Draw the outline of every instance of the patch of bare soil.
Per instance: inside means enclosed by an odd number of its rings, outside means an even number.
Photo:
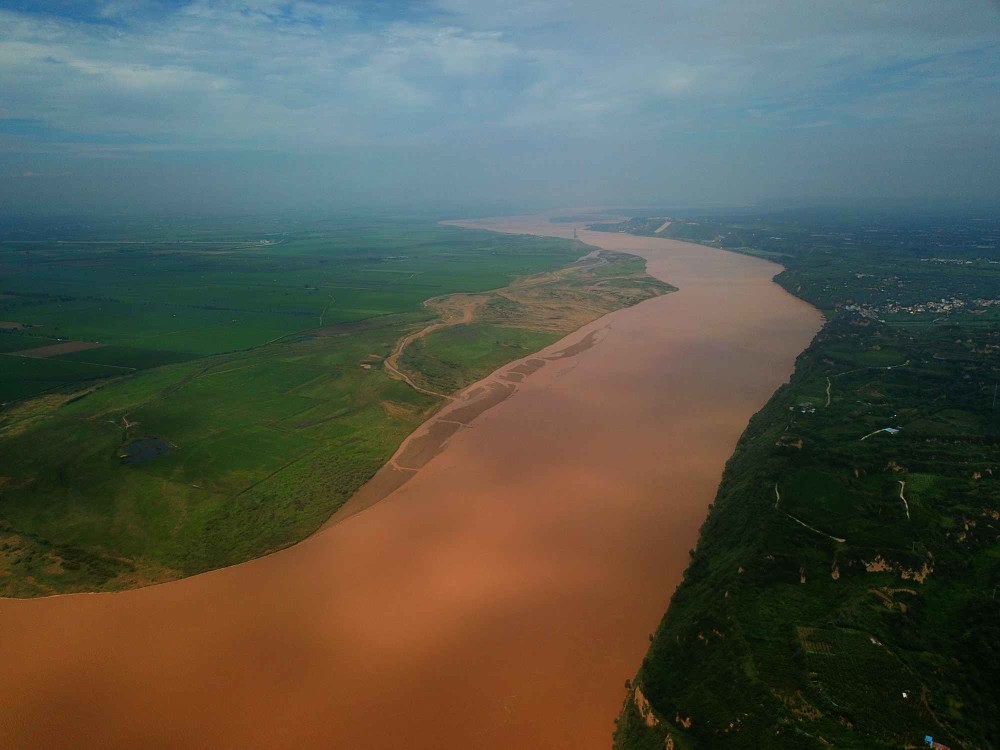
[[[437,313],[438,319],[433,323],[401,339],[385,362],[385,369],[420,392],[450,399],[450,394],[440,393],[420,383],[420,373],[407,371],[401,364],[401,358],[408,346],[418,339],[448,327],[476,322],[537,331],[567,334],[616,309],[635,304],[661,293],[642,283],[646,278],[644,271],[626,270],[606,278],[594,278],[594,270],[601,268],[615,268],[615,262],[629,257],[622,253],[607,253],[598,248],[564,268],[520,278],[503,288],[479,294],[454,294],[433,298],[425,302],[425,306]],[[511,371],[505,379],[511,382],[521,382],[523,373]],[[588,340],[582,347],[589,347],[593,343]]]
[[[393,460],[398,468],[417,470],[422,467],[443,449],[448,439],[462,427],[462,423],[443,420],[439,418],[432,421],[426,430],[421,432],[412,439],[407,442],[401,453],[397,454]]]
[[[532,358],[523,361],[508,371],[509,372],[513,372],[523,376],[528,376],[541,369],[545,364],[544,360]]]
[[[15,352],[11,353],[16,356],[35,358],[45,358],[94,349],[103,347],[105,345],[95,342],[73,341],[66,341],[59,343]]]
[[[439,418],[446,418],[462,424],[467,424],[471,422],[484,412],[496,406],[515,392],[514,386],[494,381],[487,384],[485,388],[477,394],[476,398],[457,401],[454,407],[440,413]]]
[[[387,497],[400,488],[416,474],[415,470],[399,468],[394,462],[389,462],[378,470],[372,478],[340,508],[334,518],[339,523],[356,514],[373,506]],[[327,525],[332,525],[332,519]]]
[[[549,360],[556,360],[574,356],[593,347],[597,341],[599,335],[599,331],[592,331],[579,341],[546,357]]]
[[[387,400],[381,402],[381,405],[388,416],[397,419],[410,419],[417,413],[417,409],[411,405],[403,404]]]

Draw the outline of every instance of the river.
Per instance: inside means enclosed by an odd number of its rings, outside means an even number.
[[[762,260],[671,240],[579,231],[585,243],[645,256],[650,273],[680,290],[603,317],[529,359],[533,364],[509,365],[466,393],[400,449],[422,467],[404,483],[391,480],[352,501],[319,533],[299,545],[239,566],[130,592],[0,601],[0,746],[7,748],[313,748],[438,750],[442,748],[607,750],[625,690],[688,560],[727,459],[751,415],[791,373],[794,360],[821,325],[820,314],[770,281],[780,267]],[[573,227],[528,218],[469,224],[505,231],[572,236]]]

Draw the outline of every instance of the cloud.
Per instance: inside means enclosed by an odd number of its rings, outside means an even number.
[[[0,12],[0,110],[0,155],[29,151],[123,158],[129,153],[214,151],[330,155],[341,149],[469,149],[478,161],[548,149],[557,141],[566,160],[592,159],[593,153],[622,153],[631,161],[675,166],[689,157],[680,149],[732,147],[796,130],[849,143],[859,129],[874,127],[921,133],[928,145],[973,132],[982,137],[1000,114],[1000,98],[995,96],[1000,60],[997,5],[987,0],[842,0],[834,4],[793,0],[635,0],[625,5],[599,0],[417,0],[318,2],[275,0],[197,0],[185,3],[118,0],[98,3],[26,2]],[[5,120],[38,124],[15,133],[1,126]]]

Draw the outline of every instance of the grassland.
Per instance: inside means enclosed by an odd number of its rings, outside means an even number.
[[[633,255],[601,253],[558,270],[522,278],[507,287],[483,295],[462,295],[435,301],[432,306],[443,318],[458,322],[412,341],[400,359],[400,363],[418,382],[431,389],[451,392],[477,381],[503,364],[538,350],[585,324],[613,310],[628,306],[669,290],[668,286],[646,275],[644,261]]]
[[[476,236],[436,225],[346,221],[299,227],[236,239],[232,231],[219,231],[219,239],[205,240],[206,230],[185,232],[181,227],[167,227],[183,238],[193,233],[200,239],[142,240],[34,240],[4,241],[0,258],[0,320],[20,323],[23,329],[0,331],[0,350],[9,356],[59,339],[101,343],[103,347],[58,358],[59,363],[82,362],[107,368],[141,369],[254,347],[295,332],[420,309],[424,299],[459,290],[475,291],[505,285],[515,278],[570,262],[573,251],[568,243],[493,238],[483,232]],[[96,370],[67,364],[45,368],[19,363],[24,369],[38,368],[34,378],[5,377],[0,383],[0,403],[98,375]],[[140,231],[113,227],[106,231]]]
[[[2,245],[0,319],[24,325],[0,333],[4,407],[0,415],[0,594],[14,596],[125,588],[175,578],[248,559],[300,540],[316,529],[390,457],[403,438],[440,405],[442,398],[417,390],[385,366],[402,339],[445,321],[452,301],[476,297],[481,303],[462,327],[442,326],[405,356],[404,373],[450,392],[506,362],[525,355],[601,313],[667,290],[645,274],[640,260],[614,256],[577,264],[588,249],[573,241],[511,236],[420,223],[350,221],[288,227],[262,241],[249,228],[168,227],[181,241],[91,239],[58,241],[33,239]],[[40,359],[23,352],[59,340],[99,342],[104,346]],[[523,287],[540,287],[533,300],[523,294],[513,318],[490,314],[505,290]],[[553,295],[579,296],[571,314],[544,322],[539,306]]]
[[[665,234],[781,259],[786,267],[777,282],[823,309],[829,322],[799,360],[793,377],[752,420],[728,466],[686,573],[630,689],[614,737],[618,750],[654,748],[920,748],[926,735],[953,748],[988,748],[1000,745],[997,689],[1000,679],[1000,412],[994,399],[1000,376],[1000,337],[996,301],[1000,300],[1000,229],[995,222],[891,221],[800,215],[729,218],[698,217],[674,222]],[[633,221],[627,228],[646,235],[656,221]]]

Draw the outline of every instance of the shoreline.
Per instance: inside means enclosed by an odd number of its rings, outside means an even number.
[[[462,428],[470,428],[477,417],[515,394],[524,379],[543,367],[548,360],[562,358],[588,349],[596,343],[594,335],[603,328],[593,326],[619,310],[612,310],[568,333],[558,340],[537,351],[507,363],[475,382],[451,394],[434,394],[444,399],[439,408],[405,438],[387,462],[339,508],[330,517],[311,537],[373,506],[397,490],[446,447],[449,439]],[[448,325],[436,323],[411,335],[402,341],[412,340],[432,327]],[[417,390],[424,391],[402,373],[398,373],[402,379]],[[601,250],[596,248],[576,261],[577,262]],[[446,430],[446,425],[455,425],[454,429]],[[414,451],[414,443],[421,444]],[[440,223],[455,225],[452,221]]]
[[[450,412],[457,402],[466,410],[477,408],[460,427],[469,427],[475,417],[514,394],[521,379],[516,372],[519,367],[568,341],[592,324],[618,311],[612,310],[568,333],[560,339],[537,351],[503,365],[479,380],[450,394],[438,393],[417,385],[393,363],[389,369],[401,380],[415,390],[442,399],[434,411],[403,440],[389,459],[371,478],[362,485],[317,528],[308,536],[250,559],[173,579],[159,581],[115,591],[82,591],[54,593],[29,597],[0,597],[0,601],[29,601],[68,597],[100,595],[121,595],[134,591],[179,583],[191,578],[234,568],[278,554],[305,542],[382,500],[405,484],[427,461],[443,449],[453,433],[431,435],[445,411]],[[410,442],[424,440],[428,437],[436,438],[436,449],[423,456],[418,466],[397,466],[397,460],[407,456]],[[456,323],[435,322],[400,339],[388,360],[399,356],[407,344],[428,333]],[[478,390],[499,384],[511,386],[509,390],[499,399],[479,398]],[[455,292],[429,298],[422,305],[447,297],[486,295],[509,287],[479,292]],[[601,248],[587,245],[595,248],[572,262],[579,263],[601,252]],[[443,225],[462,226],[462,220],[438,222]]]
[[[795,358],[820,326],[819,312],[771,282],[777,264],[716,249],[657,238],[581,231],[580,240],[646,257],[648,272],[679,290],[603,316],[541,351],[492,372],[495,404],[461,413],[468,403],[450,403],[432,416],[448,423],[444,447],[420,442],[416,432],[404,441],[421,470],[380,501],[291,547],[240,565],[111,596],[69,596],[0,602],[1,652],[9,674],[0,694],[10,720],[0,727],[3,744],[88,747],[156,746],[425,748],[606,747],[624,689],[682,572],[732,449],[750,417],[790,375]],[[500,230],[538,234],[539,225],[507,219]],[[576,225],[547,225],[550,233],[574,233]]]

